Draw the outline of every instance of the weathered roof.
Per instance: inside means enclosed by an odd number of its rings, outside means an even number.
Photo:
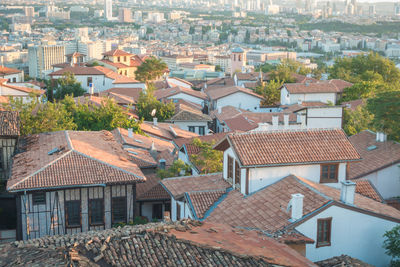
[[[254,129],[258,127],[258,124],[254,122],[251,122],[248,120],[242,115],[238,115],[233,118],[230,118],[223,121],[225,124],[230,130],[231,131],[241,131],[246,132]]]
[[[382,197],[369,180],[357,180],[356,183],[356,193],[358,193],[362,195],[370,198],[377,201],[382,202],[383,202],[383,198]]]
[[[146,177],[146,182],[137,184],[136,187],[136,195],[137,201],[144,201],[165,200],[170,199],[170,195],[168,193],[160,183],[161,179],[158,177],[156,173],[151,173],[153,174],[147,174]]]
[[[287,227],[291,227],[293,222],[289,220],[291,217],[290,211],[286,210],[292,194],[300,193],[304,196],[303,203],[303,217],[294,223],[295,224],[310,218],[310,214],[314,214],[322,208],[331,205],[337,205],[344,208],[348,208],[375,216],[379,217],[383,217],[389,220],[400,222],[400,212],[394,208],[366,197],[359,194],[355,194],[354,206],[347,205],[340,201],[340,190],[321,184],[314,183],[306,179],[292,175],[290,175],[282,179],[247,196],[244,196],[236,190],[229,191],[226,197],[211,212],[205,221],[224,223],[234,226],[263,230],[274,233]]]
[[[363,159],[361,162],[353,163],[349,165],[348,176],[349,179],[354,179],[361,178],[371,173],[398,163],[400,162],[400,144],[394,141],[378,142],[376,140],[376,135],[373,131],[366,130],[350,137],[349,139]]]
[[[176,111],[175,115],[171,117],[168,121],[174,122],[181,121],[193,121],[197,122],[200,121],[204,121],[209,122],[207,121],[212,121],[211,117],[209,115],[205,114],[200,110],[191,107],[183,104],[177,104],[176,107]]]
[[[260,166],[300,164],[318,163],[325,162],[339,162],[361,160],[360,156],[348,139],[345,133],[340,129],[308,129],[304,130],[292,130],[252,132],[235,134],[235,133],[228,134],[225,139],[215,146],[216,149],[224,150],[228,146],[232,146],[240,160],[241,166]]]
[[[205,214],[210,208],[213,204],[217,202],[226,192],[226,190],[220,189],[221,190],[216,190],[196,191],[192,191],[186,194],[186,198],[187,198],[195,218],[202,219],[204,218]]]
[[[141,88],[132,88],[118,87],[114,87],[116,88],[111,88],[107,90],[101,92],[100,95],[105,95],[112,94],[123,95],[129,97],[130,97],[136,102],[138,99],[140,95],[140,93],[144,90]]]
[[[222,173],[216,173],[212,174],[208,174],[196,176],[186,176],[171,178],[162,179],[161,183],[171,195],[174,199],[182,197],[186,193],[195,191],[216,190],[225,190],[230,187],[230,184],[225,181],[222,177]]]
[[[115,49],[108,51],[102,54],[105,56],[132,56],[133,54],[126,52],[123,50],[118,49]]]
[[[171,223],[151,223],[143,225],[127,226],[100,231],[92,231],[75,235],[56,236],[46,237],[29,241],[21,241],[0,245],[1,256],[0,261],[1,266],[22,266],[33,265],[44,266],[51,265],[58,266],[62,265],[75,266],[194,266],[273,266],[315,266],[313,263],[288,246],[258,232],[240,229],[235,229],[227,225],[212,223],[203,223],[196,221],[186,220],[181,222]]]
[[[193,137],[198,136],[198,134],[188,131],[180,129],[179,126],[175,125],[176,124],[160,122],[156,124],[155,126],[153,122],[149,122],[145,121],[144,122],[140,124],[141,130],[147,134],[166,140],[171,141],[177,138],[182,138]]]
[[[316,262],[314,263],[321,267],[339,267],[337,266],[346,267],[373,267],[373,265],[368,264],[359,260],[346,255],[342,255],[340,256],[336,256],[331,258]]]
[[[17,112],[13,111],[0,110],[0,137],[9,136],[19,136],[20,134],[20,124],[19,117]]]
[[[285,87],[289,92],[293,94],[316,93],[342,93],[345,88],[352,86],[352,84],[341,80],[332,80],[328,81],[311,82],[299,83],[285,83],[281,88]]]
[[[3,66],[0,66],[0,76],[8,75],[13,74],[22,73],[22,71],[17,69],[7,67]]]
[[[232,94],[239,93],[239,92],[250,95],[256,97],[260,99],[264,98],[260,95],[256,94],[253,90],[242,87],[236,86],[230,86],[226,87],[221,87],[211,88],[206,91],[207,94],[211,100],[215,100],[228,96]]]
[[[197,98],[205,100],[207,97],[208,96],[204,93],[203,92],[194,90],[179,86],[169,88],[156,90],[154,93],[155,97],[160,100],[161,99],[167,98],[182,93],[182,94],[186,94]]]
[[[7,186],[8,191],[56,188],[82,185],[124,183],[140,182],[145,180],[144,176],[138,166],[129,160],[129,156],[115,140],[112,134],[108,131],[90,132],[66,131],[60,131],[33,135],[26,137],[24,151],[18,154],[14,157],[11,177],[8,181]]]
[[[27,93],[33,93],[37,95],[42,95],[47,91],[40,89],[35,89],[27,87],[19,86],[14,85],[6,82],[7,81],[0,81],[0,87],[4,87],[19,91]]]

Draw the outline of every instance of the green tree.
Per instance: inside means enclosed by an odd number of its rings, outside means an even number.
[[[140,118],[147,121],[152,121],[153,119],[152,114],[153,110],[157,110],[156,111],[155,115],[160,122],[164,121],[170,118],[174,115],[175,111],[175,106],[172,101],[167,103],[163,103],[157,100],[153,93],[153,90],[151,86],[149,86],[146,92],[141,92],[136,105],[136,110],[139,117]]]
[[[135,77],[139,80],[147,83],[156,79],[160,77],[164,74],[168,67],[167,67],[166,63],[161,60],[154,57],[149,57],[151,58],[146,59],[144,63],[138,67],[135,73]]]
[[[383,235],[385,238],[383,245],[383,247],[386,251],[386,254],[392,257],[391,266],[400,266],[400,225],[396,225],[393,229],[388,231]]]
[[[75,78],[73,74],[69,73],[65,73],[62,78],[56,79],[58,80],[53,80],[49,81],[47,85],[48,87],[48,96],[50,100],[53,100],[53,92],[54,94],[54,99],[58,100],[62,99],[67,95],[76,96],[74,97],[81,96],[85,93],[85,91],[81,85]]]
[[[177,177],[183,175],[185,175],[191,171],[191,169],[189,165],[185,164],[182,160],[178,159],[179,160],[175,160],[169,169],[165,170],[160,169],[160,170],[157,171],[157,175],[162,179],[170,177]]]
[[[263,63],[265,64],[261,65],[255,69],[255,72],[259,72],[260,70],[260,68],[263,73],[265,73],[270,72],[276,70],[277,66],[267,63]]]
[[[353,111],[352,111],[348,109],[344,109],[343,120],[343,128],[347,135],[354,135],[364,130],[368,129],[373,130],[372,125],[371,126],[374,116],[366,109],[365,105],[360,105]]]
[[[279,89],[283,84],[284,83],[278,80],[271,80],[270,82],[263,85],[261,85],[257,86],[255,92],[263,96],[265,98],[262,101],[261,105],[274,105],[280,101],[280,91]]]
[[[384,90],[385,89],[385,85],[381,83],[372,81],[362,81],[357,83],[350,87],[345,88],[344,90],[342,99],[340,101],[342,102],[354,100],[359,99],[365,99],[369,98],[374,97],[376,93],[380,90]]]
[[[368,99],[367,104],[367,110],[374,115],[374,120],[373,118],[372,124],[378,131],[382,131],[388,134],[390,138],[400,142],[400,91],[388,91],[379,93],[374,98]]]
[[[31,102],[23,103],[22,99],[10,98],[10,103],[5,107],[10,110],[15,110],[19,112],[19,114],[21,125],[21,135],[35,134],[38,133],[65,130],[73,130],[77,129],[77,126],[73,120],[71,113],[67,110],[65,106],[60,103],[53,103],[49,102],[45,103],[41,103],[37,97],[33,97]]]
[[[215,67],[215,71],[218,72],[219,72],[223,71],[220,65],[216,65]]]
[[[212,143],[204,142],[203,143],[200,139],[196,138],[193,140],[193,144],[197,147],[200,152],[196,154],[192,154],[190,160],[197,168],[202,174],[210,173],[221,172],[223,168],[223,153],[224,152],[212,149],[215,142]]]
[[[281,81],[285,83],[291,83],[295,82],[295,77],[294,79],[293,74],[297,73],[298,74],[305,75],[311,73],[311,70],[307,68],[302,64],[293,60],[284,60],[277,66],[276,70],[271,72],[270,78],[277,81]]]

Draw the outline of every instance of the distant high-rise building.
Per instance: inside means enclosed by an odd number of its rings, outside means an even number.
[[[128,8],[120,8],[119,11],[119,15],[118,17],[120,22],[125,22],[127,23],[132,22],[132,13],[130,9]]]
[[[23,8],[25,9],[24,10],[25,16],[30,17],[34,17],[35,13],[34,8],[35,7],[27,6]]]
[[[112,0],[105,0],[104,13],[105,19],[108,20],[112,20],[113,15],[112,6]]]
[[[395,14],[396,16],[400,16],[400,3],[396,3],[395,6]]]
[[[39,46],[29,47],[28,51],[29,67],[29,76],[37,78],[44,78],[46,71],[52,70],[52,65],[66,62],[65,61],[65,46],[61,45],[41,45]]]
[[[370,5],[369,8],[369,16],[374,16],[376,13],[376,6],[374,5]]]
[[[139,23],[143,22],[142,21],[142,12],[140,11],[135,11],[134,14],[134,22]]]

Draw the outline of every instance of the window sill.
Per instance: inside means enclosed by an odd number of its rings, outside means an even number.
[[[104,222],[100,223],[90,223],[89,226],[103,226],[104,224]]]
[[[80,225],[66,225],[66,228],[79,228],[82,226]]]
[[[316,248],[324,247],[328,247],[331,246],[331,243],[317,243],[316,246]]]
[[[320,184],[329,183],[338,183],[338,180],[320,180]]]

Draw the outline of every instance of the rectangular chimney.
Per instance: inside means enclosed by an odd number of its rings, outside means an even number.
[[[289,127],[289,114],[284,114],[284,123],[285,129],[288,129]]]
[[[277,129],[278,127],[279,121],[279,117],[277,115],[273,115],[272,117],[272,121],[273,129]]]
[[[129,138],[133,138],[133,128],[128,128],[128,136]]]
[[[353,182],[349,181],[345,180],[347,181],[342,182],[341,194],[340,199],[343,203],[351,205],[354,205],[354,203],[356,184]]]
[[[292,197],[289,203],[289,204],[291,208],[291,220],[294,221],[295,221],[303,217],[303,201],[304,197],[302,194],[298,193],[297,194],[293,194],[291,195]]]
[[[153,117],[153,125],[156,126],[157,126],[158,120],[158,118],[157,117]]]

